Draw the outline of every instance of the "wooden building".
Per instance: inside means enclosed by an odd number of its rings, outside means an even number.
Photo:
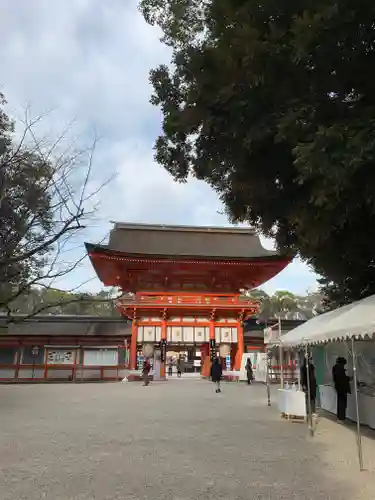
[[[130,356],[130,368],[135,370],[137,366],[137,353],[142,352],[151,355],[156,348],[156,357],[161,360],[161,377],[165,374],[165,365],[168,349],[174,352],[185,349],[189,346],[195,350],[194,356],[199,357],[203,375],[208,373],[209,359],[220,353],[221,357],[230,358],[231,369],[239,370],[245,347],[243,325],[247,319],[256,316],[258,309],[256,302],[241,295],[242,291],[256,287],[267,281],[287,266],[291,259],[263,248],[257,235],[247,228],[227,228],[153,225],[115,223],[110,235],[108,245],[87,244],[87,251],[98,276],[104,285],[119,287],[125,294],[117,303],[123,316],[132,321],[132,330]]]
[[[127,342],[131,334],[131,325],[121,319],[102,318],[85,316],[67,316],[42,315],[29,319],[22,320],[19,316],[16,323],[6,323],[6,317],[0,318],[0,381],[6,382],[15,381],[21,382],[42,381],[78,381],[101,380],[117,380],[124,377],[127,360]]]
[[[61,316],[40,316],[18,323],[0,326],[0,381],[57,381],[119,380],[123,378],[127,369],[137,370],[144,353],[161,362],[161,376],[165,375],[165,363],[168,353],[184,353],[188,368],[207,374],[211,358],[219,353],[231,369],[238,370],[245,350],[263,350],[263,326],[256,323],[258,303],[243,296],[242,292],[260,285],[274,276],[289,264],[289,258],[264,249],[254,231],[241,228],[193,227],[114,223],[107,245],[86,244],[88,255],[99,278],[105,286],[117,287],[124,292],[117,305],[122,315],[119,319]]]
[[[129,351],[132,333],[132,323],[121,318],[117,319],[85,316],[63,316],[41,315],[31,319],[18,318],[19,322],[7,324],[5,317],[0,317],[0,382],[5,383],[55,382],[60,381],[68,382],[109,381],[122,380],[129,367]],[[255,318],[244,321],[244,351],[263,350],[263,324],[258,323]],[[282,320],[283,333],[297,327],[302,321]],[[188,345],[186,349],[191,349],[194,345]]]

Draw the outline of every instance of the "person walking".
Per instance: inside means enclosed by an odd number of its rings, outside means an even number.
[[[171,377],[173,373],[173,362],[172,358],[170,358],[168,364],[168,376]]]
[[[145,358],[142,370],[142,377],[144,381],[144,386],[148,386],[150,382],[149,375],[149,374],[151,370],[151,366],[149,358]]]
[[[317,385],[315,371],[315,366],[314,366],[311,358],[308,359],[308,366],[307,363],[306,358],[304,358],[304,362],[301,369],[301,383],[304,393],[305,391],[306,405],[306,409],[307,413],[309,412],[308,397],[308,387],[310,390],[310,397],[311,411],[312,415],[316,415],[316,403]],[[309,382],[307,377],[309,376]]]
[[[181,378],[182,370],[182,362],[181,358],[178,358],[177,363],[177,374],[178,378]]]
[[[212,364],[211,369],[211,378],[212,382],[216,385],[216,391],[215,389],[216,394],[221,392],[220,383],[222,376],[222,366],[221,366],[219,358],[215,358]]]
[[[347,364],[347,360],[342,357],[338,357],[335,364],[332,369],[332,374],[334,386],[337,396],[337,420],[340,422],[344,421],[346,417],[347,401],[347,395],[351,393],[350,382],[351,378],[346,373],[345,365]]]
[[[247,361],[245,368],[247,376],[247,381],[248,385],[252,385],[251,384],[253,380],[253,372],[251,360],[252,359],[248,358]]]

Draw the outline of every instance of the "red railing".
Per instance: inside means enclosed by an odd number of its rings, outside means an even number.
[[[202,306],[206,305],[213,306],[234,306],[255,307],[259,306],[257,302],[251,299],[237,295],[233,296],[229,295],[190,295],[168,294],[151,294],[146,293],[142,294],[137,294],[132,297],[124,297],[119,299],[119,304],[122,305],[149,304],[172,305],[193,305]]]

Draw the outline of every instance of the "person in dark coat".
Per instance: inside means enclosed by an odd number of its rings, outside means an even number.
[[[220,382],[222,377],[222,367],[219,358],[215,358],[212,364],[211,369],[211,378],[212,382],[214,382],[216,386],[216,391],[215,389],[216,394],[221,392],[220,386]]]
[[[182,359],[180,358],[178,358],[177,363],[177,375],[180,379],[182,372]]]
[[[247,381],[248,385],[251,385],[251,383],[253,380],[253,373],[252,364],[250,358],[249,359],[248,357],[247,362],[245,367],[247,376]]]
[[[150,378],[149,375],[151,370],[151,366],[149,358],[147,358],[144,360],[142,372],[142,377],[144,381],[144,386],[148,386],[150,382]]]
[[[316,413],[316,403],[317,385],[315,372],[315,368],[310,357],[308,361],[308,365],[305,357],[301,370],[301,384],[306,396],[306,405],[307,413],[309,408],[308,403],[308,382],[307,377],[309,374],[310,397],[311,409],[311,413],[314,414]]]
[[[342,357],[338,357],[335,364],[332,369],[332,373],[334,386],[337,394],[337,417],[338,421],[344,421],[346,417],[347,401],[347,395],[351,393],[350,382],[351,378],[346,373],[345,364],[346,366],[347,360]]]

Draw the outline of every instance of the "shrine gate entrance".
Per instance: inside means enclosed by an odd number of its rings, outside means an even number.
[[[290,259],[263,248],[258,238],[252,230],[241,228],[224,228],[177,226],[167,226],[115,223],[108,245],[98,245],[86,244],[89,256],[98,275],[105,285],[119,287],[125,294],[117,301],[117,306],[123,316],[132,321],[132,332],[130,352],[130,368],[135,370],[137,366],[137,354],[140,349],[147,357],[155,354],[161,361],[161,376],[164,377],[167,352],[175,349],[199,349],[202,375],[209,375],[210,360],[218,354],[230,362],[226,366],[239,371],[244,350],[243,322],[257,313],[259,304],[243,295],[243,291],[258,286],[279,272],[289,263]]]

